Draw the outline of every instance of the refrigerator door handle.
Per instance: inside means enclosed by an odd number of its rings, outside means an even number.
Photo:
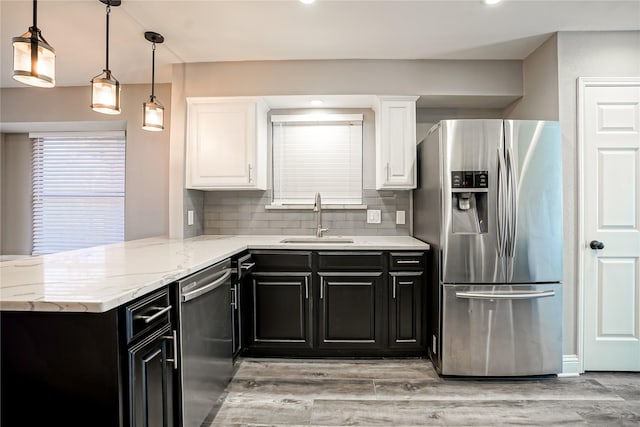
[[[507,206],[508,214],[508,222],[509,226],[508,233],[508,238],[507,257],[513,257],[515,253],[517,222],[518,213],[517,210],[517,186],[514,162],[511,147],[506,152],[506,161],[508,180],[508,194],[509,202]]]
[[[538,298],[551,297],[555,296],[555,291],[519,291],[507,292],[503,291],[501,292],[456,292],[455,294],[457,298],[472,299],[494,300],[527,299],[534,299]]]
[[[505,161],[500,147],[497,151],[497,188],[496,209],[497,241],[498,257],[504,257],[506,249],[506,241],[507,237],[506,232],[506,205],[505,203],[507,187],[507,182],[505,178],[506,169],[504,165]]]

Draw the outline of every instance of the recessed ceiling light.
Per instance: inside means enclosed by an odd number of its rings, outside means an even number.
[[[315,0],[298,0],[302,3],[307,4],[311,4],[315,2]]]
[[[323,103],[323,101],[316,99],[314,100],[312,100],[311,103],[312,106],[321,106]]]
[[[503,0],[483,0],[485,4],[489,5],[493,5],[501,2]]]

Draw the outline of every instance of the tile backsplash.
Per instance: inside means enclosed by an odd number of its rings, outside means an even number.
[[[263,235],[267,234],[288,235],[314,235],[316,226],[316,213],[309,209],[264,209],[271,203],[272,197],[271,189],[266,191],[204,192],[204,234]],[[370,209],[377,209],[381,211],[381,224],[367,224],[366,219],[366,210],[332,209],[324,208],[322,214],[322,226],[330,230],[325,235],[410,235],[410,191],[391,191],[363,190],[363,203]],[[404,210],[406,215],[405,225],[395,225],[396,210]]]

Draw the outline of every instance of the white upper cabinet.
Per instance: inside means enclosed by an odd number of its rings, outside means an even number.
[[[208,190],[250,190],[267,189],[267,106],[261,98],[249,97],[188,97],[187,102],[186,151],[186,187],[191,189]]]
[[[376,190],[386,189],[407,190],[416,188],[417,173],[416,118],[416,103],[418,96],[378,96],[374,108],[376,115]]]

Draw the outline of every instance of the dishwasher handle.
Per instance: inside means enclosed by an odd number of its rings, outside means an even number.
[[[226,282],[230,277],[232,273],[232,268],[228,268],[223,270],[222,276],[214,281],[183,294],[182,294],[181,298],[182,302],[187,302],[207,293],[217,288]]]

